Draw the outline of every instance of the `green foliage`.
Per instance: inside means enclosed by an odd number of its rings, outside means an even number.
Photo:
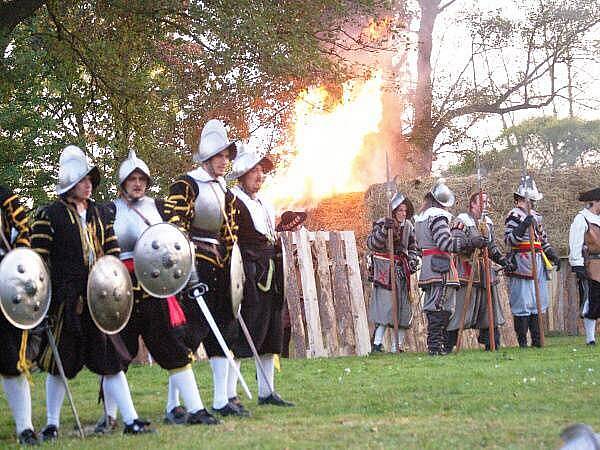
[[[503,137],[514,141],[527,161],[531,162],[533,166],[544,168],[554,168],[566,167],[588,163],[600,155],[600,120],[587,121],[577,118],[558,119],[554,117],[540,117],[527,120],[515,126],[509,128],[504,132]]]
[[[568,425],[577,422],[587,423],[597,431],[600,427],[596,403],[590,400],[597,394],[600,363],[596,348],[585,346],[583,337],[547,338],[547,347],[543,349],[502,349],[495,354],[478,351],[467,351],[444,357],[430,357],[422,353],[389,354],[366,357],[323,358],[308,360],[282,360],[282,372],[276,374],[276,387],[283,397],[296,402],[296,408],[258,407],[255,400],[242,399],[253,415],[246,419],[225,418],[221,425],[213,427],[197,426],[183,427],[162,425],[166,398],[168,373],[156,365],[131,367],[127,375],[136,409],[141,417],[150,419],[158,430],[158,434],[135,437],[123,436],[120,428],[112,435],[89,437],[82,441],[75,435],[73,419],[66,402],[62,410],[59,447],[84,449],[179,448],[258,448],[262,449],[351,448],[453,449],[458,448],[509,448],[516,449],[559,448],[559,432]],[[97,404],[98,377],[85,370],[69,383],[85,428],[90,429],[102,413],[102,406]],[[39,430],[45,423],[44,394],[44,374],[35,374],[32,390],[34,426]],[[5,412],[0,419],[0,447],[14,446],[14,426],[4,396],[0,396],[0,406]],[[198,362],[194,367],[205,405],[211,405],[212,377],[208,362]],[[242,372],[252,392],[256,394],[255,369],[252,360],[242,362]]]
[[[506,129],[498,139],[497,144],[503,146],[480,154],[480,166],[487,171],[495,172],[507,168],[525,168],[552,169],[597,164],[600,153],[600,120],[587,121],[577,118],[558,119],[554,117],[539,117],[526,120],[519,124]],[[460,162],[449,167],[447,173],[453,175],[464,176],[474,174],[476,170],[476,154],[470,151],[463,154]]]
[[[300,90],[311,84],[340,81],[349,75],[347,63],[322,45],[323,33],[333,32],[382,2],[373,0],[314,0],[308,8],[304,2],[232,0],[215,1],[137,0],[103,2],[50,0],[14,29],[0,66],[0,180],[38,202],[46,201],[52,189],[60,149],[69,142],[81,145],[106,177],[97,197],[101,199],[114,195],[116,169],[131,147],[147,161],[162,193],[175,176],[188,168],[191,154],[203,122],[212,117],[223,118],[231,127],[233,137],[246,138],[258,122],[284,124],[291,104]]]

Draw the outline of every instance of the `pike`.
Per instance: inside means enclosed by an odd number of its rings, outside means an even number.
[[[529,237],[530,251],[532,263],[532,277],[534,284],[534,288],[537,312],[538,314],[538,323],[540,339],[540,346],[545,347],[545,339],[543,325],[543,315],[541,301],[539,282],[537,275],[538,274],[537,267],[537,255],[535,249],[535,229],[533,223],[529,226]],[[529,193],[533,191],[533,185],[530,177],[526,175],[524,170],[523,178],[527,188],[525,191],[527,204],[527,214],[531,215],[531,202]]]
[[[399,351],[398,332],[399,325],[398,322],[398,311],[399,307],[397,295],[396,276],[394,245],[394,229],[391,227],[388,231],[387,242],[390,265],[390,280],[392,304],[393,326],[394,332],[393,339],[394,347],[397,353]],[[390,178],[390,170],[388,154],[386,149],[386,178],[388,202],[388,217],[393,219],[392,215],[393,213],[391,203],[396,187],[392,188],[392,182]]]
[[[471,270],[468,281],[465,297],[465,301],[459,323],[459,329],[456,348],[456,352],[460,351],[462,340],[462,333],[464,330],[464,323],[466,314],[471,302],[471,297],[474,278],[474,268],[479,266],[477,262],[482,255],[485,280],[486,292],[486,300],[488,312],[488,323],[490,348],[493,352],[496,348],[495,337],[495,330],[493,304],[491,294],[491,270],[489,260],[489,250],[486,245],[481,251],[481,256],[478,248],[474,251],[471,262]],[[485,218],[487,217],[483,198],[482,179],[478,145],[476,151],[477,177],[479,201],[481,211],[478,226],[480,233],[489,240],[489,230]]]
[[[491,274],[489,254],[489,248],[487,244],[483,249],[483,258],[486,293],[486,298],[488,313],[488,337],[491,351],[496,351],[494,312],[491,291]],[[481,170],[479,154],[479,150],[477,146],[477,177],[479,193],[480,216],[479,227],[481,233],[489,241],[491,234],[486,221],[487,213],[483,198],[483,193],[481,181]]]

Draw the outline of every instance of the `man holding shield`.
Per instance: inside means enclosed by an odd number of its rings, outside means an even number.
[[[232,250],[237,239],[237,210],[235,204],[235,197],[228,188],[223,177],[230,161],[235,157],[237,150],[234,142],[229,141],[224,124],[219,120],[211,119],[203,127],[198,148],[192,157],[200,166],[178,179],[170,188],[169,195],[165,203],[165,215],[168,221],[177,226],[189,235],[195,247],[196,269],[199,280],[208,287],[203,296],[209,311],[229,348],[237,338],[238,326],[232,309],[230,288],[232,282],[230,274]],[[192,301],[185,304],[186,315],[188,322],[189,338],[203,343],[212,368],[214,388],[213,411],[222,416],[245,416],[250,415],[233,393],[237,378],[215,334],[211,331],[199,305]]]
[[[98,207],[90,198],[100,181],[100,174],[97,168],[90,166],[84,153],[80,148],[70,145],[63,150],[59,162],[58,184],[55,189],[60,198],[38,210],[32,229],[32,247],[46,262],[50,269],[52,285],[52,300],[49,314],[51,328],[55,338],[66,377],[73,378],[80,372],[84,365],[93,372],[103,377],[103,392],[115,398],[125,424],[124,433],[137,434],[149,431],[148,422],[140,420],[134,407],[124,370],[129,362],[129,355],[119,335],[109,336],[99,329],[91,315],[87,300],[87,290],[88,276],[97,260],[104,255],[118,256],[120,251],[111,220],[106,209]],[[47,425],[42,431],[42,440],[53,440],[57,438],[60,421],[60,412],[66,391],[66,382],[59,376],[59,368],[48,339],[43,339],[39,360],[40,367],[47,372],[46,389]]]
[[[120,258],[128,269],[134,284],[134,305],[131,317],[121,334],[131,357],[138,353],[140,335],[154,360],[164,369],[169,371],[168,395],[165,422],[171,424],[211,424],[216,422],[207,412],[203,405],[191,365],[194,353],[199,343],[193,348],[189,348],[182,336],[186,319],[178,300],[174,295],[165,299],[153,297],[144,290],[135,276],[134,267],[134,248],[141,234],[151,226],[163,222],[163,202],[146,196],[147,189],[152,182],[148,165],[131,151],[128,158],[121,164],[119,171],[120,197],[107,205],[114,216],[114,230],[121,249]],[[96,432],[110,431],[116,424],[117,400],[104,393],[105,414],[96,427]],[[182,396],[186,408],[179,405],[179,395]]]
[[[28,362],[25,358],[25,353],[27,342],[27,332],[16,327],[8,321],[4,314],[0,314],[0,341],[3,347],[0,353],[0,373],[4,390],[15,421],[17,435],[19,443],[27,445],[35,445],[39,441],[31,421],[31,396],[29,383],[24,373],[27,369]],[[29,227],[25,208],[21,205],[18,196],[3,186],[0,186],[0,233],[2,238],[0,242],[0,262],[13,247],[29,247]]]

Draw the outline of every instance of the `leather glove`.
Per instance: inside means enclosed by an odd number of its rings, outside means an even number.
[[[393,218],[387,218],[387,216],[384,220],[384,229],[386,230],[393,229],[395,225],[395,222]]]
[[[415,258],[413,258],[408,260],[409,269],[411,273],[411,274],[416,272],[419,266],[419,260]]]
[[[514,232],[514,236],[515,235],[519,237],[525,236],[524,235],[529,228],[531,224],[535,222],[535,218],[531,215],[529,215],[525,217],[525,218],[517,227]]]
[[[468,238],[467,239],[467,246],[471,248],[481,248],[485,247],[488,243],[488,241],[484,236],[478,235],[479,236],[475,236]]]
[[[584,266],[573,266],[572,268],[572,272],[576,273],[577,279],[582,281],[588,279],[586,270]]]
[[[545,253],[549,260],[556,266],[556,270],[559,271],[560,269],[560,258],[557,254],[553,248],[549,248]]]
[[[500,262],[501,265],[505,271],[509,273],[514,272],[517,270],[517,266],[514,262],[507,258],[503,258]]]

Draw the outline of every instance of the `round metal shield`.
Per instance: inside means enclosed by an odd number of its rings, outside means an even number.
[[[177,294],[187,285],[194,267],[194,253],[188,239],[176,226],[166,223],[159,223],[146,229],[136,243],[134,250],[134,268],[137,279],[144,290],[154,297],[165,298]]]
[[[89,274],[87,286],[87,302],[92,320],[101,331],[107,334],[115,334],[122,330],[129,320],[133,306],[133,291],[131,278],[124,264],[117,257],[106,255],[97,260]]]
[[[235,317],[239,311],[243,297],[243,290],[245,279],[245,274],[241,252],[236,241],[232,247],[230,262],[231,296],[232,310]]]
[[[51,284],[48,270],[42,258],[35,252],[28,248],[17,248],[10,251],[2,260],[0,264],[0,306],[3,314],[11,324],[20,329],[30,329],[35,327],[44,319],[50,306],[51,292]]]

